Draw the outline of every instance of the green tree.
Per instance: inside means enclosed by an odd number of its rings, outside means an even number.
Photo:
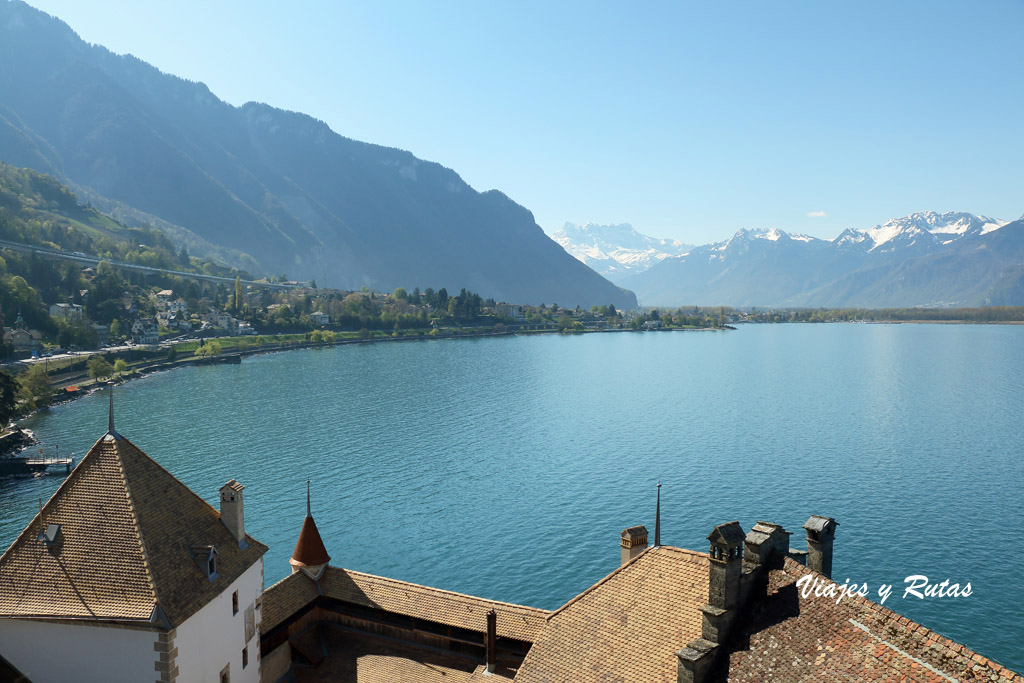
[[[128,365],[123,358],[117,358],[113,366],[114,372],[120,375],[128,369]]]
[[[42,365],[36,363],[18,378],[19,387],[18,392],[19,397],[25,401],[27,407],[31,409],[47,403],[52,396],[54,392],[45,369]]]
[[[17,404],[18,383],[10,373],[0,370],[0,429],[5,428],[14,416]]]
[[[119,320],[115,318],[111,323],[109,329],[108,337],[111,341],[119,338],[121,333]]]
[[[87,370],[89,375],[95,380],[100,380],[110,378],[114,372],[114,366],[99,355],[93,355],[87,362]]]
[[[331,343],[335,341],[336,336],[334,332],[325,330],[315,330],[310,333],[310,341],[320,344]]]
[[[208,341],[207,343],[199,347],[195,351],[195,355],[204,358],[208,358],[219,355],[222,352],[222,348],[220,343],[216,341]]]
[[[408,295],[407,290],[403,287],[399,287],[394,290],[392,295],[394,299],[399,300],[408,300]]]

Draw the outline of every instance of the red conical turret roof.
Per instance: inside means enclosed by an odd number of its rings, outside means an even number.
[[[311,515],[306,515],[304,522],[290,562],[294,566],[312,567],[327,564],[330,558],[323,543],[317,527]]]

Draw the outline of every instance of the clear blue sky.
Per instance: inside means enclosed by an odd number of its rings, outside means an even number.
[[[404,149],[452,168],[477,190],[499,189],[534,212],[540,225],[551,232],[565,222],[631,222],[640,232],[698,243],[723,239],[741,227],[773,227],[825,237],[919,210],[962,210],[1012,220],[1024,213],[1024,1],[627,3],[579,2],[362,2],[30,0],[30,4],[63,19],[85,40],[136,56],[180,77],[205,82],[216,95],[235,105],[254,100],[316,116],[344,136]]]

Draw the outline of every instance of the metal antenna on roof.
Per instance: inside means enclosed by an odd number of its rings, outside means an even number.
[[[311,517],[310,491],[310,481],[311,480],[307,479],[307,517]]]
[[[660,480],[657,486],[657,499],[656,514],[655,533],[654,546],[658,547],[661,545],[660,540],[660,490],[661,486]]]
[[[108,382],[110,388],[109,395],[109,405],[108,428],[108,432],[114,432],[114,417],[113,406],[114,382]]]

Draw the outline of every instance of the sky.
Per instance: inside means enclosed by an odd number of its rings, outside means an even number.
[[[29,4],[64,20],[86,41],[141,58],[168,73],[206,84],[215,95],[236,106],[253,100],[312,115],[346,137],[403,149],[453,169],[476,190],[498,189],[532,211],[539,225],[550,233],[565,223],[629,223],[642,233],[700,244],[725,239],[740,228],[776,228],[830,239],[847,227],[866,228],[915,211],[966,211],[1011,221],[1024,213],[1024,54],[1020,46],[1024,0],[824,3],[818,2],[558,2],[458,0],[433,2],[268,1],[30,0]]]

